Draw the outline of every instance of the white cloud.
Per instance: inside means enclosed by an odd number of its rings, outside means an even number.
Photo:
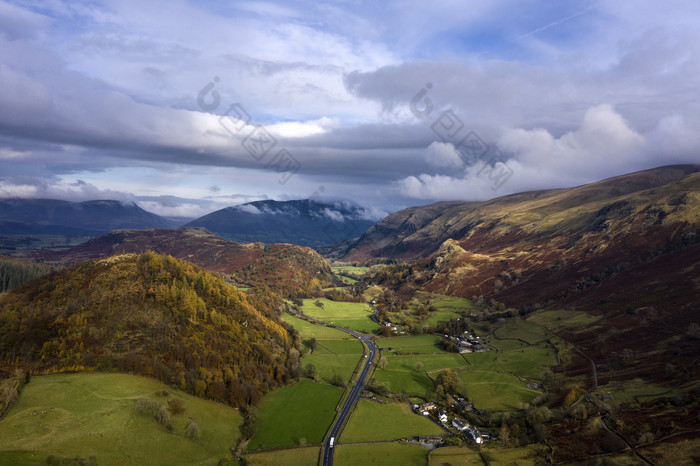
[[[322,209],[322,214],[332,220],[338,222],[343,222],[345,219],[344,215],[340,212],[327,208]]]
[[[434,141],[436,142],[431,143],[426,152],[426,161],[433,166],[441,168],[457,168],[461,167],[465,164],[460,157],[453,144],[440,142]]]
[[[256,206],[249,204],[245,204],[243,205],[235,206],[234,208],[242,212],[253,214],[257,215],[262,213],[260,209],[259,210]]]

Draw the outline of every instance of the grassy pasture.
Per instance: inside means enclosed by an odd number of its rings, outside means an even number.
[[[545,345],[539,345],[537,346],[523,347],[500,352],[491,351],[482,353],[474,353],[465,355],[473,369],[504,372],[508,372],[532,379],[539,379],[543,368],[556,365],[556,354],[553,348]]]
[[[250,465],[257,466],[304,466],[317,464],[320,452],[320,447],[312,446],[314,447],[307,447],[252,453],[246,455],[245,457]]]
[[[146,464],[216,464],[220,459],[230,457],[230,448],[234,446],[239,436],[238,427],[243,420],[237,410],[225,405],[197,398],[148,378],[119,374],[89,373],[34,376],[23,390],[18,401],[0,423],[0,464],[38,464],[49,456],[89,458],[94,455],[99,465]],[[162,405],[175,398],[183,400],[186,412],[173,416],[171,422],[173,429],[169,431],[151,416],[135,411],[136,400],[146,396]],[[194,440],[185,437],[185,427],[188,422],[196,422],[201,432],[201,439]],[[162,391],[168,391],[168,396],[158,395]]]
[[[533,345],[545,340],[551,335],[546,328],[538,324],[518,318],[510,318],[504,323],[498,326],[494,331],[494,335],[500,339],[519,339]]]
[[[441,336],[425,334],[424,335],[408,336],[402,336],[377,339],[377,345],[383,349],[392,348],[395,353],[400,354],[423,353],[445,353],[447,352],[438,345],[442,340]]]
[[[417,444],[385,443],[378,444],[342,445],[337,446],[333,461],[340,466],[385,466],[390,465],[413,466],[423,466],[427,463],[428,451],[424,448]]]
[[[502,448],[485,446],[481,448],[480,452],[489,464],[498,465],[502,464],[506,465],[531,465],[538,464],[536,456],[543,448],[537,445],[518,448]],[[444,447],[430,452],[429,465],[440,466],[446,464],[450,464],[453,466],[460,466],[481,465],[485,464],[478,451],[465,447]]]
[[[529,389],[515,376],[503,373],[466,369],[456,369],[460,380],[459,389],[473,400],[476,408],[488,410],[503,410],[516,409],[519,403],[525,404],[531,402],[533,398],[541,394],[541,392]]]
[[[540,310],[527,316],[527,321],[537,324],[546,326],[555,331],[567,328],[578,328],[588,326],[600,320],[603,316],[593,316],[582,311],[560,310]]]
[[[321,339],[349,339],[353,338],[348,334],[340,330],[325,326],[311,323],[299,318],[295,317],[290,314],[285,313],[281,315],[281,319],[295,328],[304,339],[312,338]]]
[[[381,404],[367,400],[360,400],[348,423],[341,439],[342,442],[359,442],[401,439],[421,435],[439,435],[443,432],[441,428],[429,420],[412,412],[407,403],[399,403]]]
[[[305,299],[302,310],[307,315],[311,317],[322,321],[331,323],[358,331],[372,333],[380,327],[369,317],[374,313],[366,303],[337,302],[326,299],[318,299],[323,305],[323,309],[313,304],[318,300],[312,299]]]
[[[380,383],[390,382],[390,392],[397,393],[404,393],[415,396],[424,396],[426,390],[433,387],[433,383],[424,372],[428,371],[467,366],[464,360],[459,354],[449,353],[443,354],[399,355],[387,354],[388,363],[385,369],[377,368],[373,377]],[[421,362],[423,366],[420,371],[416,370],[416,362]]]
[[[370,267],[362,266],[353,266],[348,265],[344,266],[332,266],[331,268],[335,273],[341,272],[361,275],[370,270]]]
[[[293,385],[276,390],[266,395],[259,404],[259,422],[257,431],[248,444],[248,450],[253,451],[263,447],[267,448],[321,443],[336,414],[336,407],[343,393],[342,389],[328,385],[315,383],[309,380],[302,380]]]

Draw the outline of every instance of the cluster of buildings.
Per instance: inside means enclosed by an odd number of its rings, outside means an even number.
[[[478,444],[482,443],[484,438],[492,438],[487,434],[481,435],[475,426],[472,426],[458,417],[454,417],[451,422],[451,424],[458,432],[463,434]],[[425,416],[431,415],[438,407],[434,403],[430,402],[420,405],[413,405],[414,411]],[[439,410],[437,413],[437,419],[446,427],[448,427],[448,416],[446,410]]]
[[[444,335],[444,338],[456,344],[459,351],[459,353],[475,353],[484,352],[490,350],[487,346],[483,344],[481,337],[470,335],[467,331],[461,336],[452,336]]]

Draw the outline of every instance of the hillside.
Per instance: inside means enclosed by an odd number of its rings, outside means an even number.
[[[265,286],[288,295],[307,294],[319,287],[331,286],[334,282],[332,270],[321,256],[310,248],[287,244],[266,245],[262,243],[241,244],[223,239],[202,228],[185,228],[176,230],[155,229],[149,230],[121,230],[96,238],[66,251],[46,251],[32,255],[33,259],[62,264],[73,264],[88,260],[103,258],[116,254],[154,252],[170,255],[191,262],[211,271],[232,275],[235,280],[250,286]]]
[[[151,379],[132,375],[100,373],[71,373],[33,377],[23,389],[19,399],[0,423],[0,464],[25,465],[53,464],[74,465],[96,464],[120,466],[126,464],[172,465],[177,464],[217,464],[219,460],[231,457],[231,450],[240,436],[238,427],[242,421],[242,417],[237,410],[228,406],[195,397]],[[154,405],[165,408],[179,402],[181,410],[167,410],[162,423],[152,415],[138,410],[145,399]],[[189,423],[196,424],[200,432],[199,439],[186,436]],[[48,456],[53,456],[53,462],[48,461]]]
[[[153,253],[129,254],[84,263],[31,281],[0,297],[0,368],[13,370],[20,367],[34,374],[92,369],[133,373],[150,376],[199,396],[229,403],[236,406],[257,401],[263,394],[287,382],[294,376],[297,363],[293,348],[295,344],[276,315],[274,299],[267,305],[257,301],[254,307],[248,298],[218,277],[189,263]]]
[[[150,228],[171,228],[177,226],[176,222],[146,211],[132,202],[124,202],[112,200],[101,200],[81,202],[72,202],[48,199],[0,199],[0,231],[6,234],[29,234],[87,236],[94,236],[118,229],[133,228],[137,229]]]
[[[344,203],[324,203],[307,199],[288,201],[258,201],[226,208],[204,216],[185,225],[189,227],[203,227],[225,238],[238,242],[289,243],[307,246],[315,246],[335,243],[358,237],[376,223],[364,209]]]
[[[346,259],[355,260],[386,256],[418,261],[423,265],[418,273],[403,279],[427,290],[465,297],[482,296],[518,309],[530,309],[557,302],[562,305],[587,302],[607,302],[614,308],[653,306],[674,311],[697,301],[693,281],[700,256],[698,229],[700,225],[700,166],[672,166],[635,173],[575,188],[521,193],[482,202],[453,202],[409,209],[393,214],[371,229],[344,252]]]

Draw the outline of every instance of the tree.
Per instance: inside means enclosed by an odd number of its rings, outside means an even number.
[[[450,369],[446,369],[437,376],[436,381],[437,385],[443,387],[446,393],[454,393],[456,392],[459,381],[458,375]]]
[[[246,406],[244,409],[244,422],[240,425],[239,429],[241,434],[244,439],[250,439],[255,433],[257,429],[258,423],[258,414],[257,409],[253,406]]]
[[[193,422],[191,422],[187,424],[185,432],[185,436],[188,438],[193,439],[198,439],[201,437],[201,433],[199,428],[197,424]]]
[[[305,373],[306,377],[313,379],[316,377],[317,372],[315,366],[310,363],[305,366]]]
[[[503,446],[508,446],[510,442],[510,437],[511,433],[510,428],[506,425],[504,424],[500,429],[499,433],[499,437]]]
[[[378,365],[381,369],[385,369],[388,364],[388,361],[386,357],[385,356],[381,356],[379,362],[378,361]]]
[[[184,401],[179,398],[175,398],[168,401],[168,408],[173,415],[182,414],[185,410],[184,405]]]
[[[167,408],[164,407],[166,406],[160,406],[155,416],[159,423],[160,423],[164,425],[169,423],[171,418],[170,413]]]
[[[334,374],[330,382],[333,385],[343,388],[345,387],[345,383],[342,377],[338,374]]]
[[[415,363],[414,367],[417,372],[419,372],[423,370],[424,364],[420,361],[419,361]]]
[[[325,308],[324,307],[324,303],[317,299],[314,303],[315,305],[321,309]]]

